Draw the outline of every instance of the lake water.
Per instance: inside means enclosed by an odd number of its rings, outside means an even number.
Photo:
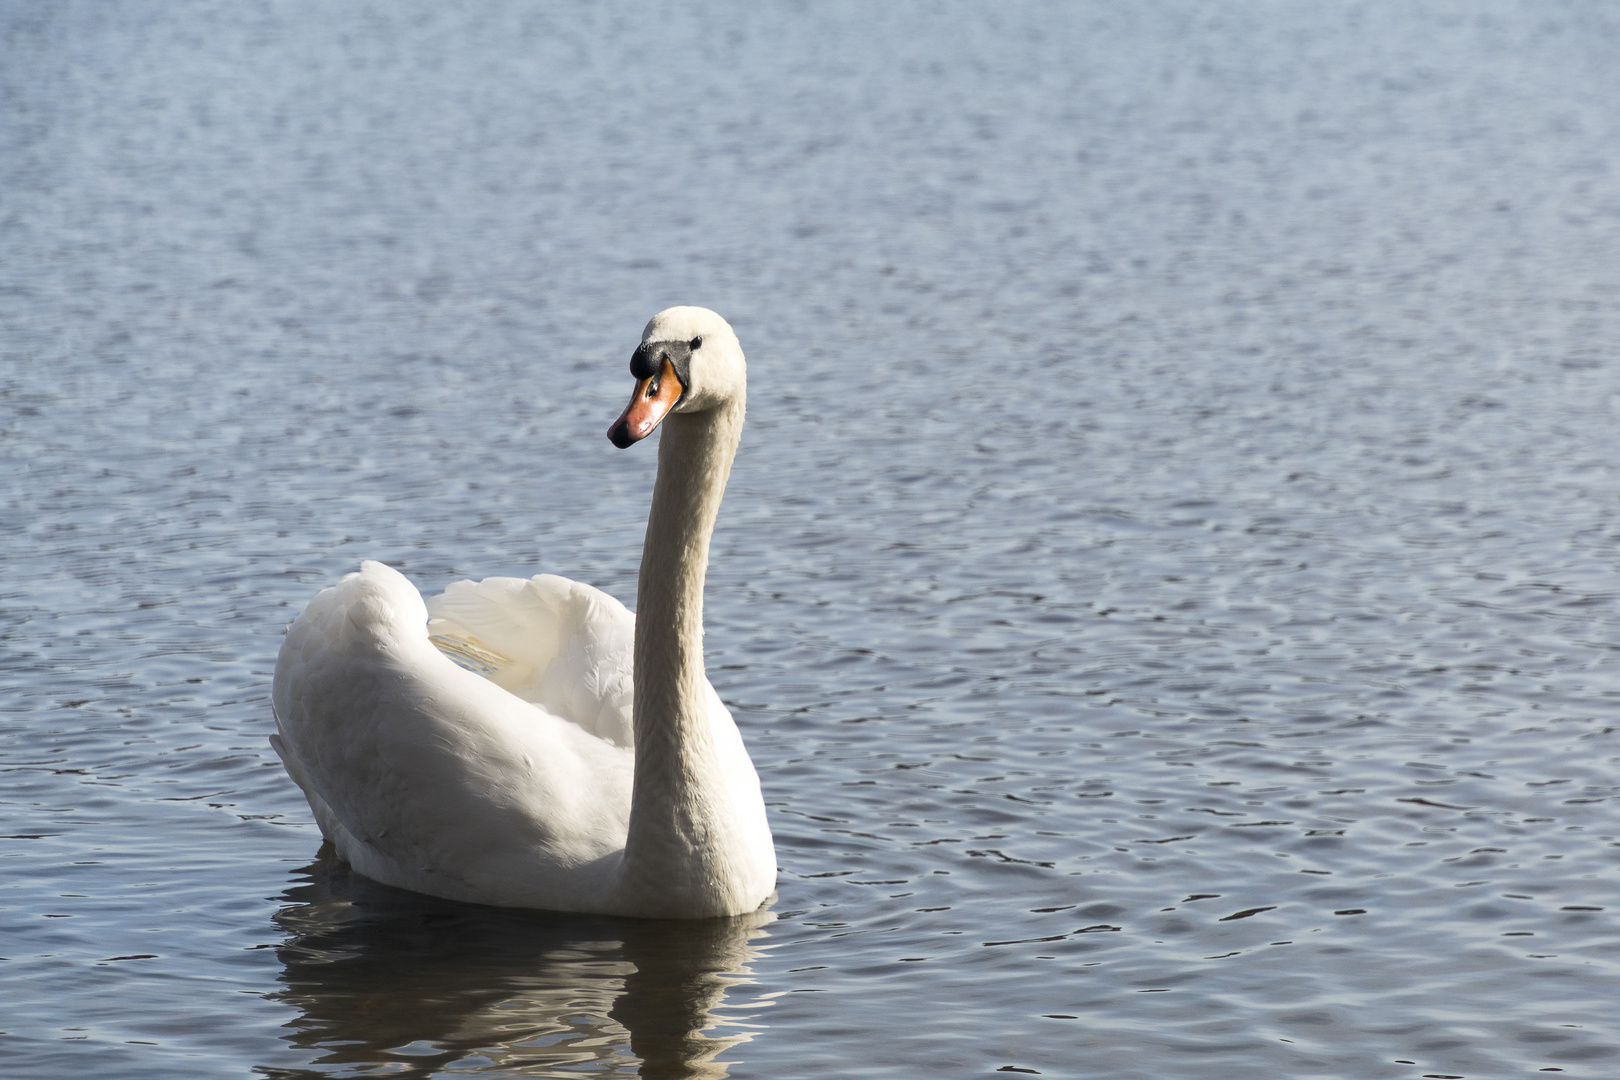
[[[446,1076],[1312,1078],[1616,1076],[1620,1058],[1620,12],[1607,2],[826,4],[30,3],[0,4],[0,648],[0,1072],[9,1077]],[[269,681],[282,629],[320,586],[377,557],[433,592],[458,578],[560,571],[632,601],[654,453],[614,450],[602,435],[630,391],[626,362],[649,315],[675,302],[713,306],[736,325],[752,368],[748,426],[715,541],[708,596],[708,664],[758,763],[780,851],[779,897],[760,918],[676,925],[464,908],[382,889],[325,856],[307,807],[270,749]]]

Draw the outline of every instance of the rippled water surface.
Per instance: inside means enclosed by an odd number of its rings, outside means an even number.
[[[1620,14],[1608,3],[690,5],[31,3],[0,2],[0,869],[0,1072],[9,1077],[550,1076],[1292,1078],[1615,1076],[1619,1067],[1620,359]],[[655,455],[602,438],[630,388],[625,363],[649,314],[684,301],[730,317],[750,355],[750,416],[709,573],[708,663],[759,764],[779,846],[779,897],[761,917],[691,926],[505,912],[426,901],[354,878],[332,858],[269,746],[268,682],[282,629],[317,589],[372,556],[434,591],[461,577],[562,571],[631,600]]]

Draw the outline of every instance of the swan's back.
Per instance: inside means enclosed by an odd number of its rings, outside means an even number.
[[[391,884],[452,899],[563,910],[602,910],[601,891],[609,887],[627,830],[634,754],[628,747],[632,616],[612,598],[566,579],[465,581],[435,601],[434,633],[498,660],[489,679],[455,664],[429,640],[429,612],[419,593],[401,574],[379,563],[369,562],[317,596],[288,631],[278,658],[273,697],[279,735],[271,740],[308,798],[324,834],[359,872]],[[519,695],[502,688],[493,678],[508,680]],[[565,689],[556,684],[589,668]]]

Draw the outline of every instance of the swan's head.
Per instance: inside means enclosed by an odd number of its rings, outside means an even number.
[[[631,359],[630,368],[637,381],[630,403],[606,434],[617,447],[625,448],[650,434],[669,412],[702,412],[742,398],[745,392],[746,366],[741,347],[731,326],[715,312],[699,307],[681,306],[663,310],[648,323],[641,342]]]

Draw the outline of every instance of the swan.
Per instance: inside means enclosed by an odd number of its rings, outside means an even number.
[[[636,385],[629,404],[607,434],[616,447],[627,448],[662,425],[657,473],[639,573],[636,615],[603,591],[554,575],[458,582],[428,601],[397,571],[371,560],[316,596],[286,632],[273,676],[274,750],[305,795],[323,834],[355,871],[386,884],[447,899],[500,906],[654,918],[701,918],[752,913],[774,894],[776,862],[758,777],[731,716],[706,678],[702,649],[702,599],[711,535],[744,422],[746,361],[734,331],[719,315],[699,307],[674,307],[652,317],[630,362]]]

